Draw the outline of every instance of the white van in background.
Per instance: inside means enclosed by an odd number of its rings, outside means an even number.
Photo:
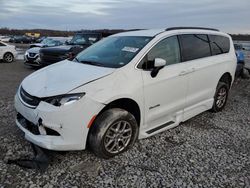
[[[209,110],[216,112],[221,111],[225,106],[230,88],[233,81],[236,67],[236,58],[232,40],[230,36],[215,29],[199,28],[185,28],[184,27],[154,30],[145,30],[121,33],[107,37],[83,51],[72,61],[66,60],[35,72],[23,80],[15,97],[15,107],[18,112],[16,122],[18,126],[25,134],[26,139],[44,148],[55,150],[80,150],[85,149],[87,145],[97,155],[104,158],[108,158],[125,151],[134,144],[135,140],[148,137],[168,129],[172,128],[202,112]]]

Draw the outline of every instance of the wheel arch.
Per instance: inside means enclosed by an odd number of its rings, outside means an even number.
[[[220,77],[219,82],[221,82],[228,83],[230,88],[232,84],[232,75],[228,72],[225,73]]]
[[[94,127],[92,125],[97,117],[105,111],[112,108],[120,108],[125,110],[129,112],[135,117],[138,127],[138,128],[140,127],[141,119],[141,111],[139,106],[137,102],[134,100],[130,98],[118,98],[120,99],[115,99],[107,103],[104,108],[101,109],[97,115],[96,115],[91,123],[89,131],[92,131],[90,130]]]
[[[112,108],[120,108],[125,110],[131,113],[135,118],[137,122],[138,126],[140,126],[141,120],[141,111],[139,106],[137,102],[134,100],[130,98],[121,98],[112,101],[107,104],[99,113],[100,114],[105,111]]]
[[[98,114],[94,117],[93,121],[91,121],[91,124],[88,132],[87,139],[88,141],[89,139],[90,133],[94,130],[94,126],[93,125],[95,121],[98,117],[100,115],[105,111],[112,108],[120,108],[125,110],[131,113],[135,118],[139,129],[141,121],[141,111],[139,106],[137,102],[134,100],[130,98],[120,98],[109,102],[104,108],[100,110]],[[88,146],[90,144],[87,144],[87,148]]]
[[[3,53],[3,59],[5,55],[9,53],[10,54],[13,56],[14,59],[14,55],[11,51],[7,51]]]

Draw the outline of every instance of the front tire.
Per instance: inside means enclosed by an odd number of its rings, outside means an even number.
[[[104,158],[110,158],[123,152],[129,149],[135,142],[138,136],[138,126],[136,120],[133,115],[125,110],[117,108],[113,108],[115,109],[110,109],[104,112],[98,116],[91,128],[88,137],[88,145],[93,152],[99,157]]]
[[[6,63],[12,63],[14,61],[14,57],[13,54],[12,54],[9,52],[8,52],[4,54],[3,59]]]
[[[214,102],[213,106],[211,110],[213,112],[218,112],[222,111],[226,104],[228,98],[229,88],[229,84],[224,82],[219,82],[217,86],[216,91],[214,98]]]

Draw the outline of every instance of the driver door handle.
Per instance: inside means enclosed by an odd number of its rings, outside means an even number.
[[[190,69],[186,71],[181,71],[179,75],[180,76],[186,75],[196,71],[196,70],[197,69],[194,68]]]

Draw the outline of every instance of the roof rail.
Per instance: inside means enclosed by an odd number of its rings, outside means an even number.
[[[195,29],[206,30],[219,31],[218,29],[211,28],[197,27],[170,27],[172,28],[167,28],[165,31],[179,30],[186,29]]]

